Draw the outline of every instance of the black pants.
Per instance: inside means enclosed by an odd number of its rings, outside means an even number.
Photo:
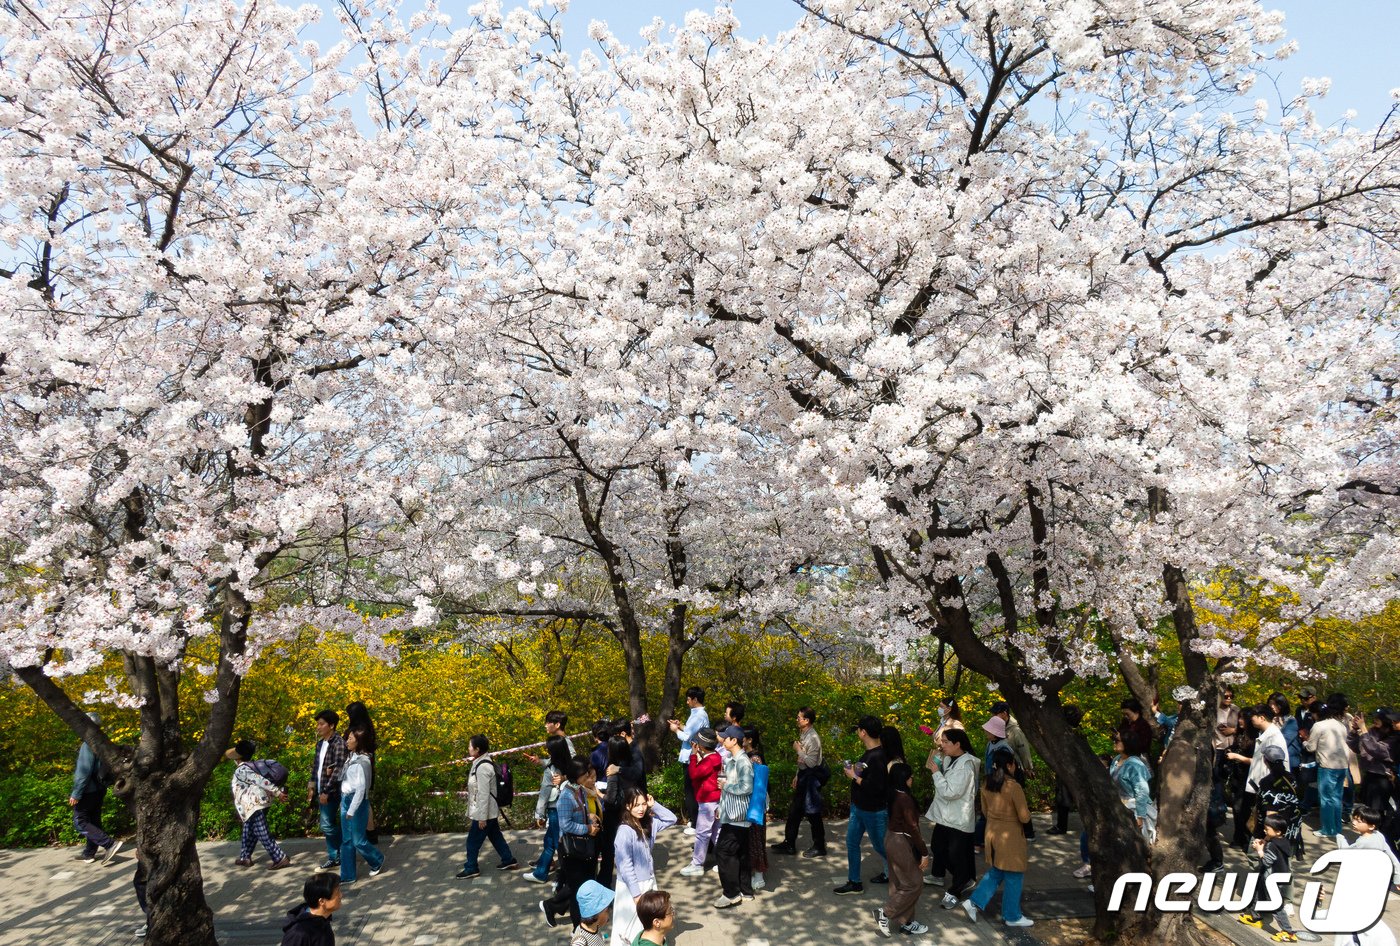
[[[1360,802],[1372,807],[1384,817],[1388,814],[1391,791],[1388,777],[1383,773],[1363,772],[1361,784],[1359,788],[1359,798]]]
[[[946,874],[952,875],[947,887],[948,892],[961,896],[975,879],[976,871],[973,850],[974,833],[961,831],[942,824],[934,825],[930,847],[931,870],[933,877],[942,877]]]
[[[1303,810],[1308,811],[1311,807],[1308,802],[1309,789],[1316,784],[1316,767],[1303,768],[1301,765],[1293,769],[1298,796]],[[1304,761],[1312,761],[1310,758]]]
[[[752,872],[748,855],[749,847],[749,826],[725,824],[721,826],[716,846],[717,850],[718,871],[724,896],[732,900],[741,895],[753,896]]]
[[[561,855],[559,878],[552,896],[544,901],[544,909],[551,917],[568,912],[573,926],[578,926],[581,919],[576,897],[578,889],[587,881],[595,879],[596,857],[588,858],[570,858]]]
[[[681,776],[684,792],[682,807],[682,813],[685,820],[691,825],[695,825],[698,815],[698,803],[693,785],[689,776],[689,772],[687,763],[681,763]]]
[[[826,853],[826,838],[821,813],[806,814],[806,800],[809,789],[806,779],[799,775],[797,787],[791,799],[784,832],[784,843],[794,850],[800,830],[801,822],[806,818],[811,828],[813,850]]]
[[[597,881],[605,887],[612,888],[614,884],[614,845],[621,818],[621,808],[604,805],[601,830],[597,838],[600,857],[597,875]]]
[[[1258,794],[1243,791],[1238,794],[1234,808],[1232,842],[1232,847],[1245,848],[1249,846],[1252,836],[1248,823],[1250,816],[1254,813],[1257,806]]]
[[[1224,786],[1221,780],[1213,778],[1205,828],[1205,844],[1207,852],[1207,862],[1211,864],[1223,864],[1223,848],[1219,833],[1225,822],[1227,807],[1224,796]]]
[[[136,870],[133,879],[133,886],[138,903],[144,915],[149,915],[149,910],[147,899],[148,873],[144,861],[138,853]]]
[[[103,805],[107,791],[105,787],[95,791],[86,791],[80,795],[76,804],[72,809],[73,822],[76,830],[85,840],[84,852],[88,856],[93,856],[99,848],[106,849],[112,845],[113,840],[103,829],[101,821]]]

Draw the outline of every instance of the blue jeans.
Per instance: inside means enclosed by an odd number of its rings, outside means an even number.
[[[1330,837],[1341,833],[1341,820],[1343,801],[1343,786],[1349,774],[1348,770],[1325,768],[1319,766],[1317,770],[1320,817],[1321,821],[1320,825],[1322,832]]]
[[[548,808],[547,813],[547,824],[543,840],[543,848],[533,874],[536,879],[543,881],[548,880],[548,869],[557,847],[560,832],[558,812],[556,808]]]
[[[851,805],[846,840],[848,859],[848,882],[861,883],[861,857],[860,842],[863,833],[868,833],[873,847],[883,860],[885,856],[885,837],[888,818],[888,810],[868,811]]]
[[[1003,885],[1002,896],[1002,919],[1007,922],[1015,922],[1022,918],[1020,906],[1024,873],[1007,871],[988,866],[983,876],[969,898],[981,910],[985,910],[999,885]]]
[[[340,875],[342,883],[356,880],[356,855],[357,851],[364,858],[372,870],[380,869],[384,861],[384,856],[366,837],[369,812],[368,799],[363,800],[353,815],[348,813],[348,809],[354,798],[353,796],[342,796],[341,805],[341,821],[343,838],[340,853]]]
[[[514,863],[515,859],[501,831],[498,819],[493,818],[486,821],[486,828],[481,828],[476,820],[472,821],[466,840],[466,860],[463,867],[470,872],[478,870],[478,855],[485,840],[489,838],[503,865]]]
[[[325,839],[327,851],[327,859],[335,863],[339,863],[341,856],[342,832],[339,817],[340,801],[338,795],[329,795],[329,801],[325,804],[318,804],[319,814],[319,826]]]

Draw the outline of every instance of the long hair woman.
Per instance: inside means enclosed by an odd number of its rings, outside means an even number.
[[[1151,773],[1141,754],[1145,749],[1133,734],[1115,731],[1113,737],[1115,756],[1110,765],[1110,775],[1118,791],[1120,801],[1134,814],[1137,825],[1150,845],[1156,842],[1157,805],[1151,800],[1150,783]]]
[[[377,738],[373,721],[365,704],[357,700],[348,704],[345,711],[347,720],[345,734],[347,738],[351,730],[359,733],[360,751],[368,757],[369,763],[371,785],[375,780],[376,774]],[[365,802],[367,808],[366,837],[373,844],[378,844],[379,838],[371,800],[366,797]]]
[[[636,899],[644,892],[657,889],[653,853],[654,840],[662,830],[676,823],[676,816],[643,790],[631,787],[623,795],[621,820],[614,843],[614,860],[617,877],[614,889],[614,907],[611,946],[630,946],[643,928],[636,911]]]
[[[631,746],[627,739],[620,735],[612,735],[607,742],[607,764],[604,772],[602,833],[600,837],[601,853],[597,878],[599,883],[605,886],[613,885],[615,839],[621,819],[623,802],[627,789],[635,787]]]
[[[534,870],[527,876],[539,883],[547,883],[550,867],[559,841],[560,827],[558,808],[561,788],[571,771],[573,761],[569,753],[567,739],[558,735],[547,738],[545,745],[546,755],[535,812],[536,827],[545,828],[542,844],[542,850]]]
[[[893,763],[889,770],[890,799],[888,829],[886,837],[886,855],[888,864],[889,890],[885,905],[877,915],[877,928],[881,935],[889,937],[893,926],[909,936],[928,932],[928,926],[918,922],[915,916],[916,905],[923,888],[923,870],[929,866],[928,851],[921,837],[917,809],[912,798],[913,772],[904,760]]]
[[[368,795],[373,783],[368,753],[363,750],[369,739],[364,731],[352,728],[346,735],[346,746],[350,754],[342,773],[341,804],[342,843],[340,861],[340,879],[343,886],[356,881],[356,854],[364,857],[370,868],[371,876],[379,875],[384,863],[384,856],[366,836],[366,824],[368,816]]]
[[[985,846],[987,869],[974,891],[962,905],[969,918],[975,922],[980,911],[985,909],[998,887],[1002,886],[1002,919],[1010,927],[1029,927],[1034,923],[1022,914],[1020,905],[1024,875],[1027,865],[1027,844],[1023,828],[1031,816],[1023,790],[1016,779],[1017,764],[1014,753],[1007,747],[994,752],[991,759],[991,769],[981,793],[982,804],[986,819]]]

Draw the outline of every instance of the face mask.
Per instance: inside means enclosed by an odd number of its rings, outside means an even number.
[[[938,715],[940,719],[946,716],[948,711],[943,706],[939,706],[937,710]]]

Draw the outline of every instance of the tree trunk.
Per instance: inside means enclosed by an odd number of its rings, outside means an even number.
[[[152,946],[213,946],[216,942],[212,911],[204,898],[202,875],[196,847],[203,784],[188,787],[176,784],[165,773],[153,774],[135,786],[132,796],[137,822],[137,855],[147,872],[147,895],[149,907],[147,945]]]
[[[664,721],[674,716],[679,699],[684,658],[691,646],[687,637],[687,630],[689,610],[685,603],[677,603],[670,608],[667,625],[668,629],[668,647],[661,696],[655,723],[647,727],[648,737],[644,747],[649,765],[656,768],[664,757],[662,741],[664,733],[668,731]]]
[[[1081,733],[1067,722],[1057,694],[1038,704],[1020,688],[1006,687],[1002,692],[1036,750],[1061,780],[1075,800],[1088,835],[1095,891],[1096,912],[1095,935],[1102,939],[1148,933],[1155,917],[1128,911],[1110,913],[1105,909],[1115,880],[1123,873],[1148,870],[1149,848],[1129,811],[1125,808],[1103,764]]]

